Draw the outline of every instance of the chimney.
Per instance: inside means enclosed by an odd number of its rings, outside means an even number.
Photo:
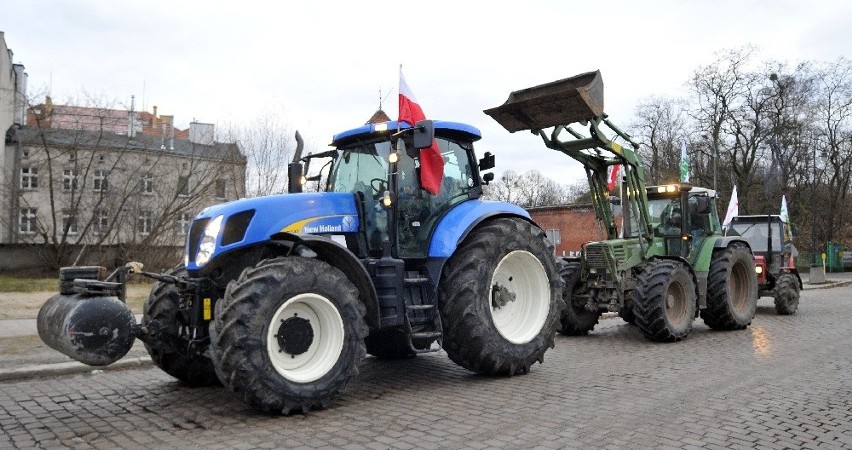
[[[131,105],[129,113],[128,127],[128,131],[127,136],[131,138],[135,137],[136,132],[135,121],[136,117],[135,108],[135,95],[131,95]]]
[[[189,131],[189,139],[191,143],[206,145],[214,145],[215,126],[214,124],[194,122],[191,121]]]
[[[151,126],[155,128],[158,127],[157,107],[156,105],[153,105],[153,109]]]

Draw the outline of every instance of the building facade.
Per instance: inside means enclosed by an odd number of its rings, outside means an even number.
[[[0,82],[3,90],[0,99],[0,125],[6,133],[3,147],[0,186],[0,246],[10,251],[26,248],[43,252],[48,266],[72,263],[77,256],[103,248],[139,249],[183,246],[191,219],[206,206],[245,197],[246,159],[237,144],[216,142],[214,125],[194,122],[185,130],[174,128],[174,117],[145,111],[135,111],[132,102],[129,110],[73,105],[54,105],[49,96],[40,104],[26,108],[25,73],[11,62],[11,53],[4,44],[0,65]]]
[[[565,205],[548,206],[527,208],[532,218],[545,232],[550,240],[554,243],[556,256],[578,256],[583,244],[592,241],[606,239],[604,231],[600,229],[598,221],[596,220],[594,207],[590,204],[571,204]]]
[[[25,125],[26,90],[27,75],[23,65],[14,63],[12,50],[7,47],[4,33],[0,30],[0,130],[4,138],[0,143],[0,187],[8,186],[14,177],[13,168],[15,161],[14,152],[5,150],[10,143],[10,138],[16,129]],[[11,204],[11,199],[6,195],[0,195],[0,211],[8,212]],[[0,226],[0,243],[9,241],[11,237],[9,227]]]

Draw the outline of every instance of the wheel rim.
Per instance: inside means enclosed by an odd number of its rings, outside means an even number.
[[[310,292],[292,297],[278,308],[269,323],[266,338],[266,350],[272,365],[279,374],[290,381],[302,383],[315,381],[329,372],[334,366],[342,353],[345,333],[343,320],[334,304],[325,297]]]
[[[528,251],[513,251],[502,258],[495,269],[490,285],[489,297],[492,320],[498,332],[507,340],[517,344],[529,342],[539,334],[548,316],[550,305],[550,289],[546,270],[538,259]]]
[[[681,283],[674,281],[668,287],[666,291],[666,316],[671,324],[679,325],[687,319],[687,313],[689,309],[687,303],[688,301],[685,289]]]
[[[745,264],[737,263],[733,265],[731,272],[731,277],[728,284],[728,293],[732,307],[737,311],[742,311],[746,309],[748,304],[748,285],[749,278],[748,270]]]

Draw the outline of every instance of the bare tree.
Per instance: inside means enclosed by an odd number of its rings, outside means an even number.
[[[678,180],[680,171],[681,145],[689,140],[689,126],[685,100],[652,97],[642,101],[636,109],[636,117],[632,126],[638,131],[635,137],[641,145],[640,153],[643,157],[643,166],[648,184],[659,184]]]
[[[567,203],[572,198],[572,192],[566,187],[544,176],[538,170],[531,170],[520,175],[513,171],[506,171],[499,178],[485,189],[485,198],[513,203],[526,207],[532,207],[552,205]]]
[[[224,134],[226,141],[238,142],[246,155],[247,160],[246,195],[252,197],[283,193],[287,191],[288,180],[287,175],[287,165],[291,160],[296,149],[295,130],[288,125],[288,121],[283,113],[271,110],[267,110],[242,125],[228,125]]]
[[[180,249],[192,217],[206,205],[242,196],[244,191],[244,159],[235,144],[199,143],[175,137],[173,123],[163,124],[167,133],[156,135],[143,134],[142,119],[137,111],[109,108],[89,99],[84,106],[53,105],[50,101],[32,107],[28,125],[18,130],[13,138],[16,148],[14,184],[6,187],[14,200],[8,216],[14,228],[16,242],[31,244],[47,267],[55,268],[72,263],[85,251],[103,254],[106,246],[113,246],[112,256],[101,257],[150,260],[167,248]],[[157,264],[174,265],[179,260],[172,255],[171,261]],[[111,266],[113,261],[98,261]]]

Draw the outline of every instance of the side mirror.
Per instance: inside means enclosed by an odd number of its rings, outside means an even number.
[[[302,188],[301,179],[303,175],[303,164],[295,162],[288,165],[288,193],[302,193]]]
[[[432,120],[421,120],[415,126],[413,132],[413,143],[415,148],[420,149],[431,147],[434,137],[434,124]]]
[[[484,174],[482,178],[483,182],[485,185],[489,185],[491,181],[493,181],[495,177],[494,173],[493,172],[489,172],[489,173]]]
[[[491,169],[495,167],[495,158],[493,154],[489,152],[485,152],[483,157],[479,161],[479,170],[482,171]]]

